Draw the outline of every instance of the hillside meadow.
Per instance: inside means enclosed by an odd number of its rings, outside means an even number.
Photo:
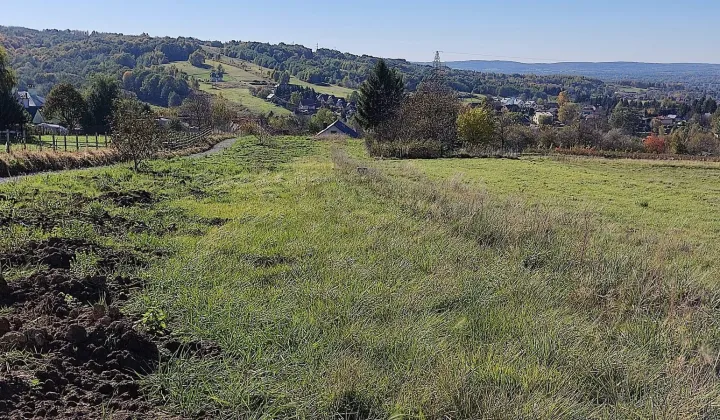
[[[180,340],[216,343],[222,351],[198,358],[178,352],[142,379],[143,394],[164,412],[192,418],[712,418],[720,416],[720,383],[717,376],[720,351],[718,261],[717,256],[719,165],[571,159],[385,161],[368,159],[360,141],[319,142],[299,137],[278,138],[264,145],[247,136],[223,154],[193,160],[180,158],[150,162],[142,173],[133,173],[127,165],[32,177],[0,187],[0,205],[11,217],[1,224],[0,253],[21,247],[27,242],[51,237],[76,238],[140,254],[148,263],[129,272],[145,282],[122,307],[124,314],[166,314],[168,333]],[[37,267],[9,265],[3,273],[10,283],[24,278]],[[150,198],[141,202],[117,200],[127,195]]]

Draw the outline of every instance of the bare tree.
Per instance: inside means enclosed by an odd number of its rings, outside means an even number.
[[[161,144],[160,131],[153,112],[136,99],[119,99],[115,103],[112,119],[113,140],[112,145],[120,154],[123,158],[133,162],[135,171],[138,171],[140,163],[144,160],[154,157],[160,148]]]

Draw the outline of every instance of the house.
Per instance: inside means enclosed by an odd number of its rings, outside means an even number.
[[[45,98],[37,95],[28,91],[17,91],[16,96],[17,100],[30,115],[32,119],[33,123],[38,124],[45,122],[45,120],[42,114],[37,118],[39,122],[37,123],[35,122],[36,116],[43,107],[45,103]]]
[[[297,109],[297,112],[301,114],[314,114],[317,109],[317,105],[315,101],[313,100],[306,100],[304,99],[300,101],[300,102]]]
[[[677,119],[677,115],[669,115],[665,116],[659,116],[654,119],[657,121],[665,127],[672,127],[675,123]]]
[[[555,117],[553,113],[545,111],[541,111],[535,113],[532,118],[533,123],[537,125],[540,125],[541,121],[546,118],[550,118],[550,121],[554,121]]]
[[[315,136],[320,138],[325,137],[348,136],[354,138],[358,138],[359,136],[357,132],[338,119],[333,123],[319,133]]]

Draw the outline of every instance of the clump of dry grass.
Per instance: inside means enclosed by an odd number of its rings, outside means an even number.
[[[85,168],[90,167],[112,164],[120,161],[120,154],[114,149],[109,148],[105,149],[73,152],[37,151],[25,151],[13,152],[9,154],[0,154],[0,177],[5,176],[12,176],[38,172]]]
[[[103,149],[69,152],[48,150],[44,151],[20,151],[9,153],[0,153],[0,178],[42,172],[85,168],[108,165],[124,161],[121,155],[113,146]],[[161,151],[156,157],[163,158],[168,158],[184,156],[208,150],[221,141],[235,136],[231,134],[211,135],[200,143],[193,147],[174,151]]]

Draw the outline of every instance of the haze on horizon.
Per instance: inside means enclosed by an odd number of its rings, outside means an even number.
[[[70,29],[131,34],[147,33],[154,36],[185,36],[208,40],[233,40],[296,43],[311,47],[331,48],[345,52],[426,62],[431,61],[436,50],[442,51],[442,61],[487,60],[504,60],[530,63],[627,61],[662,63],[720,63],[720,32],[714,31],[716,17],[720,15],[720,3],[708,0],[689,0],[681,4],[664,0],[647,0],[590,2],[565,0],[518,0],[514,2],[454,0],[444,2],[399,0],[394,3],[374,0],[337,6],[327,2],[311,0],[301,3],[285,0],[274,1],[270,7],[261,2],[218,0],[211,2],[160,0],[127,0],[120,6],[86,0],[37,1],[32,9],[43,13],[29,13],[24,3],[16,2],[3,5],[4,15],[0,17],[0,25],[29,27],[35,29]]]

